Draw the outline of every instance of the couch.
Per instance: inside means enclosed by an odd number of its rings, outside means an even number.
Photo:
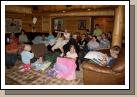
[[[46,48],[45,44],[41,43],[37,44],[35,44],[31,45],[32,51],[34,54],[36,58],[43,57],[44,57],[44,56],[47,51],[47,46]]]
[[[91,63],[89,60],[87,60],[82,63],[83,73],[83,80],[85,85],[124,85],[125,83],[125,56],[124,58],[125,54],[124,49],[123,47],[122,50],[120,52],[119,57],[116,63],[112,65],[111,69],[110,67],[103,67],[96,64]],[[106,50],[104,51],[101,52],[108,53],[109,53],[109,50]]]
[[[27,35],[29,41],[32,41],[35,37],[40,35],[41,37],[43,35],[48,36],[50,34],[48,33],[36,32],[28,32],[24,33]],[[10,37],[10,33],[6,33],[5,36],[5,41],[6,45],[7,43],[6,39],[9,37]],[[15,37],[19,38],[19,35],[22,33],[15,33]]]

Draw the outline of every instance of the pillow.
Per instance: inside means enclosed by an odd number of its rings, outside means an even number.
[[[93,61],[97,64],[102,65],[102,66],[107,65],[108,57],[107,55],[100,52],[95,51],[91,51],[87,53],[84,58],[89,59]]]
[[[103,58],[101,57],[105,55],[104,54],[100,52],[94,51],[89,51],[85,56],[84,58],[89,59],[93,59],[93,58],[97,59],[98,58]]]

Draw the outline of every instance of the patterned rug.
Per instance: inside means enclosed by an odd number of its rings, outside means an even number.
[[[32,68],[30,71],[26,72],[19,72],[19,71],[18,67],[23,63],[17,63],[12,69],[8,70],[6,70],[6,78],[9,79],[11,79],[14,83],[14,81],[20,85],[79,85],[81,81],[81,80],[80,78],[73,80],[68,81],[68,80],[53,78],[55,77],[51,77],[45,76],[47,75],[36,71],[35,72]],[[7,81],[9,80],[5,80]],[[7,83],[9,82],[5,82]],[[11,82],[10,84],[12,84]]]

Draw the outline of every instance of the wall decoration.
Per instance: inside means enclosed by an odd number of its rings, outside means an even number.
[[[86,28],[86,20],[80,20],[79,22],[78,29],[81,30],[85,30]]]
[[[54,29],[55,31],[59,31],[63,30],[63,19],[54,19]]]
[[[21,19],[17,19],[7,18],[6,17],[5,28],[6,33],[13,33],[11,32],[17,33],[21,31],[22,27],[22,23]]]

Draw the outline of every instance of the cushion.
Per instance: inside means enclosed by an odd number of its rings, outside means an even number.
[[[87,53],[84,58],[89,59],[93,61],[97,64],[102,65],[106,65],[107,63],[107,57],[108,59],[107,55],[100,52],[95,51],[91,51]]]

